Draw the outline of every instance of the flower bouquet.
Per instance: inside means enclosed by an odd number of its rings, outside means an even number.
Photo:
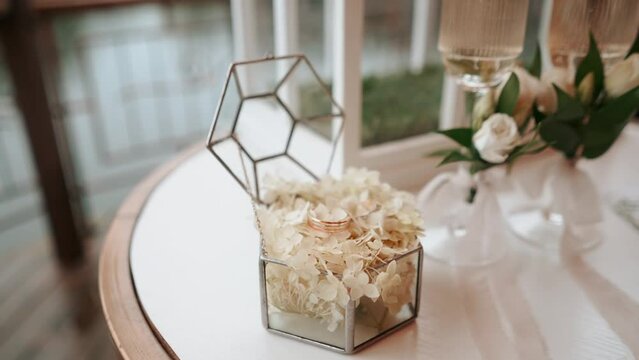
[[[552,92],[544,91],[538,92],[533,111],[534,119],[538,125],[540,138],[564,156],[565,160],[548,169],[548,178],[546,185],[545,199],[539,209],[521,211],[510,216],[511,227],[520,237],[538,246],[557,248],[566,230],[572,232],[570,247],[575,250],[585,250],[599,243],[601,239],[597,230],[602,217],[598,192],[591,179],[578,165],[581,159],[595,159],[606,153],[619,137],[629,120],[639,107],[639,35],[635,41],[624,60],[605,69],[595,38],[591,33],[589,50],[574,72],[569,69],[553,69],[537,83],[543,89],[552,86]]]
[[[503,86],[487,92],[474,104],[471,126],[440,131],[438,132],[457,143],[457,148],[441,150],[431,154],[442,158],[440,165],[458,162],[468,163],[467,167],[460,167],[458,173],[444,173],[433,179],[420,193],[418,203],[428,221],[425,226],[429,229],[429,241],[424,244],[424,251],[429,256],[456,266],[477,266],[489,264],[499,259],[505,252],[505,226],[495,194],[505,172],[519,157],[543,151],[548,146],[538,137],[537,126],[531,119],[533,101],[521,78],[527,83],[532,75],[526,70],[520,68],[513,72]]]

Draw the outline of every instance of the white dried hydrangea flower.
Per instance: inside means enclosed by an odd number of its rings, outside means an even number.
[[[416,274],[414,266],[405,262],[401,262],[399,267],[394,259],[387,267],[386,271],[378,275],[376,279],[376,285],[380,290],[381,296],[385,304],[391,313],[394,314],[400,311],[403,305],[412,300],[410,294],[404,289],[411,288]]]
[[[273,177],[266,178],[264,183],[266,188],[265,205],[257,210],[263,241],[263,250],[267,256],[285,262],[288,266],[268,266],[266,273],[270,310],[291,312],[319,319],[333,332],[343,323],[346,304],[351,300],[358,301],[365,297],[374,302],[381,298],[388,311],[393,314],[412,300],[414,293],[415,265],[412,259],[404,258],[397,264],[392,258],[416,247],[422,232],[422,219],[411,194],[396,190],[387,184],[381,182],[378,173],[362,169],[348,169],[341,179],[326,177],[317,182],[288,181]],[[309,212],[316,218],[325,221],[336,221],[349,216],[351,221],[347,230],[336,233],[328,233],[309,226],[307,219]]]

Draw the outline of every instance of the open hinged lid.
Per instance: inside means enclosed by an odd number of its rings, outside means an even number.
[[[304,55],[288,55],[234,63],[230,67],[209,135],[207,147],[254,200],[261,203],[264,195],[262,182],[267,174],[288,178],[303,178],[316,180],[329,171],[335,152],[335,147],[343,126],[343,111],[332,97],[328,88],[322,81],[313,67]]]

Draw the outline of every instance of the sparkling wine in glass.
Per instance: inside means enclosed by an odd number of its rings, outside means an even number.
[[[442,4],[442,9],[439,44],[439,50],[443,53],[444,63],[448,73],[458,78],[461,84],[471,90],[478,90],[497,85],[506,78],[513,66],[518,55],[522,52],[528,7],[528,0],[444,0]]]
[[[572,67],[586,55],[589,44],[589,31],[593,32],[605,64],[609,65],[623,58],[630,47],[639,27],[639,0],[554,0],[548,40],[548,45],[553,65],[560,67]]]

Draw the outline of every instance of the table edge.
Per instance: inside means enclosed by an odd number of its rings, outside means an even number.
[[[148,199],[157,186],[180,165],[196,154],[205,149],[204,144],[198,143],[187,148],[172,159],[156,168],[134,187],[120,206],[113,219],[105,237],[99,260],[98,282],[101,306],[109,331],[112,340],[123,359],[178,359],[178,357],[154,326],[139,302],[131,273],[130,262],[130,250],[133,234],[138,218]]]

